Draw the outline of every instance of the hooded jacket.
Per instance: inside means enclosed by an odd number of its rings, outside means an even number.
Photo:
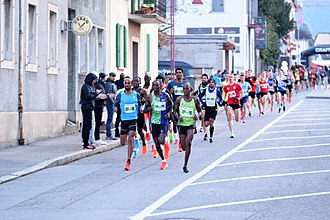
[[[93,84],[93,80],[97,79],[97,77],[94,73],[90,73],[86,76],[85,81],[85,82],[81,89],[80,100],[81,108],[94,110],[95,106],[95,100],[98,95]]]

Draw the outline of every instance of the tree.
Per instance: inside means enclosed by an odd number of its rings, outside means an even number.
[[[280,53],[279,46],[280,48],[280,40],[287,37],[287,35],[290,31],[294,29],[294,23],[293,19],[290,19],[291,4],[283,0],[259,0],[258,2],[259,14],[265,17],[267,22],[267,48],[261,51],[261,57],[266,64],[271,65],[275,64],[278,57]]]

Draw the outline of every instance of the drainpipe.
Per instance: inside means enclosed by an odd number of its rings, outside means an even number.
[[[18,66],[19,72],[19,86],[18,105],[18,112],[19,118],[18,116],[19,132],[19,137],[18,141],[19,145],[24,145],[25,141],[23,131],[23,99],[22,101],[23,95],[23,34],[22,7],[23,2],[26,2],[24,1],[19,1],[19,62]]]

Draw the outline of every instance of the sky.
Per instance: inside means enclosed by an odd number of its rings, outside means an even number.
[[[307,6],[309,7],[303,5],[303,21],[308,23],[311,26],[312,30],[313,39],[315,39],[316,34],[320,32],[330,32],[329,18],[330,14],[330,0],[305,0],[302,2],[315,3],[319,3],[317,2],[325,3],[323,2],[329,3],[329,6]],[[302,1],[297,1],[300,2]]]

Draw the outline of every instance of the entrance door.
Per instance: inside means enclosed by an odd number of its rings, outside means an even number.
[[[133,42],[133,78],[138,76],[138,44],[137,42]]]

